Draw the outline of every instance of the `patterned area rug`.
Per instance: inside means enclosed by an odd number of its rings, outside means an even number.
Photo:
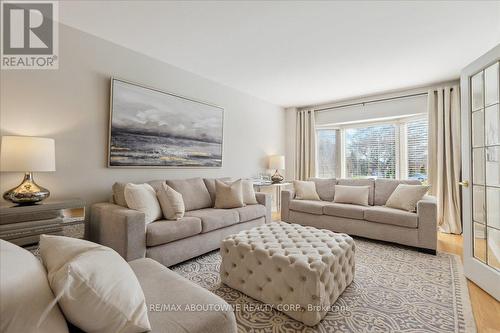
[[[309,327],[276,310],[267,308],[261,303],[233,289],[221,284],[219,277],[220,255],[215,251],[172,267],[174,271],[218,295],[234,307],[239,332],[288,332],[411,332],[415,333],[440,332],[475,332],[476,328],[473,317],[467,287],[459,257],[451,254],[439,253],[435,256],[418,252],[408,248],[356,238],[356,272],[354,281],[339,298],[325,318],[317,326]]]

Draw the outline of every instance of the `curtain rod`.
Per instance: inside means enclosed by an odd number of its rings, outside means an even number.
[[[407,95],[392,97],[366,101],[367,102],[360,102],[348,104],[340,105],[341,106],[326,107],[318,109],[314,109],[315,112],[319,112],[331,110],[339,108],[342,108],[351,106],[362,105],[378,102],[393,100],[404,98],[421,96],[429,94],[426,92],[423,93],[418,93]]]

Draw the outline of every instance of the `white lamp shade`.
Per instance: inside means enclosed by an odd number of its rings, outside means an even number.
[[[0,170],[3,172],[44,172],[55,171],[55,143],[54,139],[48,138],[17,136],[2,136],[0,156]]]
[[[275,155],[269,157],[269,168],[272,169],[285,169],[285,157],[282,155]]]

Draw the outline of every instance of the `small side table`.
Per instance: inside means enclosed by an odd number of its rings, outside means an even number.
[[[292,185],[292,182],[286,181],[284,181],[280,183],[264,183],[254,182],[254,187],[257,191],[261,191],[262,188],[271,188],[274,192],[275,190],[275,201],[276,211],[279,212],[281,211],[281,190],[286,187]]]
[[[73,199],[59,200],[50,198],[40,203],[32,205],[17,205],[7,202],[0,203],[0,238],[29,249],[38,246],[39,238],[41,234],[65,235],[69,237],[80,238],[85,238],[85,202],[80,199]]]

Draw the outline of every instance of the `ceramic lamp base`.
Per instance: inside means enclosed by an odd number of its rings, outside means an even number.
[[[34,204],[43,200],[50,196],[50,191],[42,187],[35,183],[33,176],[31,172],[26,172],[22,183],[18,186],[7,191],[3,194],[3,198],[16,204],[23,204],[25,205]]]
[[[281,183],[284,179],[284,177],[283,176],[279,174],[278,170],[277,169],[275,173],[271,178],[272,183]]]

